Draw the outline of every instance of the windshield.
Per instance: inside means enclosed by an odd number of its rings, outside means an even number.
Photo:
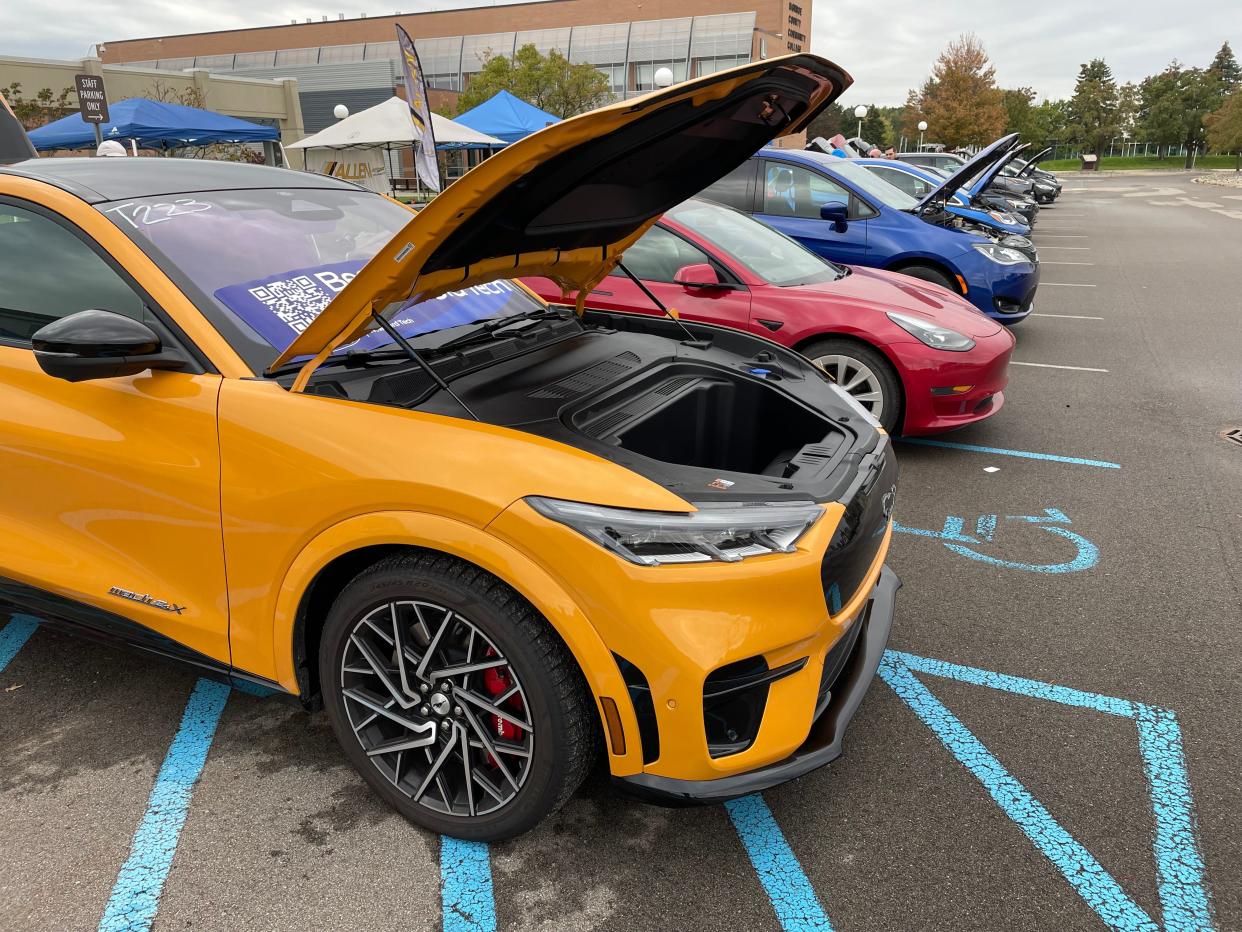
[[[912,210],[920,203],[914,198],[889,183],[878,178],[865,168],[844,159],[833,157],[819,162],[834,174],[854,187],[859,191],[888,206],[901,210]]]
[[[759,221],[729,208],[705,201],[691,200],[668,211],[669,218],[717,246],[764,280],[778,286],[795,286],[835,280],[847,274],[847,270],[819,257],[796,242]]]
[[[98,205],[100,210],[142,248],[188,295],[255,372],[263,372],[383,245],[411,220],[411,212],[382,196],[360,190],[307,188],[222,191],[140,198]],[[511,281],[497,281],[401,308],[387,315],[401,335],[410,338],[491,318],[535,311],[542,305]],[[337,349],[338,353],[376,348],[392,342],[379,330]]]

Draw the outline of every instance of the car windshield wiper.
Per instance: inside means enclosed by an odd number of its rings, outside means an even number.
[[[527,322],[533,323],[541,320],[554,319],[565,319],[565,311],[546,308],[540,308],[536,310],[510,315],[485,322],[471,331],[449,340],[435,347],[430,347],[425,351],[436,354],[476,344],[490,341],[502,331],[517,324]]]

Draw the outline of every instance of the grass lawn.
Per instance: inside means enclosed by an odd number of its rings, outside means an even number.
[[[1172,170],[1184,168],[1185,162],[1183,157],[1172,157],[1161,160],[1154,157],[1105,157],[1101,159],[1100,170]],[[1194,167],[1201,169],[1226,169],[1235,167],[1236,159],[1234,155],[1211,155],[1198,157]],[[1050,171],[1072,171],[1081,169],[1081,162],[1077,159],[1063,159],[1054,161],[1046,160],[1039,163],[1039,168]]]

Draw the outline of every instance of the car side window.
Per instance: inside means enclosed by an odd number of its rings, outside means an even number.
[[[768,162],[765,169],[763,213],[819,220],[821,207],[829,203],[840,203],[848,206],[851,198],[849,191],[832,181],[812,171],[797,166]]]
[[[876,166],[871,169],[878,177],[914,197],[922,199],[930,190],[932,186],[913,175],[900,170],[880,166]]]
[[[753,206],[752,182],[754,177],[756,164],[754,160],[749,160],[703,191],[700,196],[725,205],[748,213],[752,212]]]
[[[626,250],[622,257],[622,261],[627,269],[641,280],[672,283],[678,270],[685,266],[695,264],[714,264],[708,255],[680,237],[659,226],[653,226],[636,242]],[[625,275],[620,269],[614,269],[611,275]]]
[[[0,340],[27,345],[35,332],[52,321],[88,309],[109,310],[141,321],[145,312],[143,299],[96,253],[68,229],[42,214],[0,202]]]

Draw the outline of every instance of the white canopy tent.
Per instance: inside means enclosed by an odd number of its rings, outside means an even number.
[[[290,144],[287,148],[310,150],[331,150],[325,153],[307,153],[308,169],[335,175],[381,191],[388,191],[391,166],[387,158],[392,149],[415,145],[414,128],[406,102],[395,96],[386,101],[347,117],[317,133]],[[476,131],[432,112],[432,123],[437,149],[495,149],[507,145],[502,140]]]

